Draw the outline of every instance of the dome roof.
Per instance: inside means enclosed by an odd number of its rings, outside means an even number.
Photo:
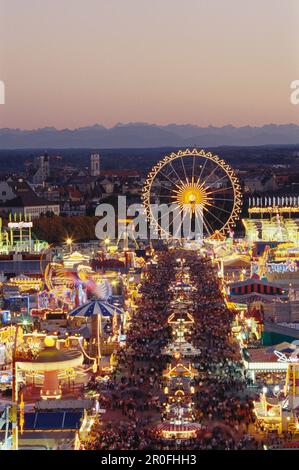
[[[83,363],[83,356],[81,352],[77,350],[68,350],[62,351],[58,350],[55,346],[46,347],[38,353],[38,354],[33,360],[27,361],[22,361],[18,362],[18,367],[22,370],[48,371],[59,370],[63,370],[67,368],[76,367]]]
[[[52,347],[46,347],[38,353],[38,355],[34,358],[33,362],[44,363],[55,362],[59,362],[66,361],[78,355],[79,351],[73,350],[75,351],[63,351],[59,350],[54,346]]]

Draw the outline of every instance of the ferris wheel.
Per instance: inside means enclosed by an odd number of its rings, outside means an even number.
[[[67,288],[68,284],[72,284],[73,280],[71,276],[67,274],[66,270],[64,268],[60,263],[52,262],[47,264],[46,268],[44,273],[45,283],[49,291],[53,293],[58,297],[63,296]]]
[[[224,235],[232,230],[241,211],[242,197],[239,181],[233,169],[220,157],[211,153],[196,149],[190,150],[179,151],[163,158],[160,162],[153,167],[148,176],[144,186],[142,199],[150,222],[160,235],[165,235],[165,228],[161,225],[161,220],[153,209],[158,204],[176,205],[181,213],[189,213],[193,218],[200,217],[202,224],[202,232],[204,238],[212,239]]]

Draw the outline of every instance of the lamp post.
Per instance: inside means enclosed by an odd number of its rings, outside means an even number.
[[[67,238],[66,241],[66,243],[69,247],[69,252],[72,253],[72,246],[73,240],[71,238]]]

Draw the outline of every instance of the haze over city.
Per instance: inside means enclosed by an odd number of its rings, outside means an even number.
[[[145,122],[163,125],[171,123],[221,126],[231,124],[236,126],[251,125],[299,123],[299,107],[290,104],[290,83],[299,77],[298,49],[299,39],[299,9],[297,0],[251,0],[225,0],[162,0],[128,0],[124,2],[116,0],[91,0],[84,2],[77,0],[29,0],[22,2],[15,0],[0,0],[0,79],[6,83],[6,104],[0,107],[0,127],[31,129],[47,126],[54,126],[59,129],[91,125],[98,123],[111,127],[120,122]]]

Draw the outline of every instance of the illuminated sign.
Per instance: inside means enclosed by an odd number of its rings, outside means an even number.
[[[268,263],[266,264],[267,268],[267,271],[270,273],[278,273],[293,272],[297,272],[298,268],[296,262],[291,260],[288,260],[288,261],[281,263]]]
[[[31,228],[33,227],[33,223],[31,222],[26,222],[20,221],[22,222],[9,222],[8,225],[9,228],[16,228],[18,229]]]
[[[299,358],[297,357],[288,357],[283,353],[277,350],[275,350],[274,353],[277,357],[278,358],[278,362],[289,363],[299,363]]]

